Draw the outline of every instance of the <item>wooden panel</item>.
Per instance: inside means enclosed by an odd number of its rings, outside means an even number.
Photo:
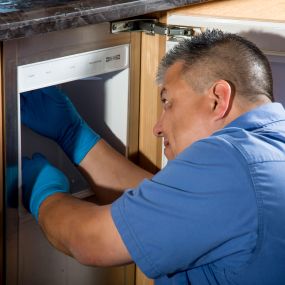
[[[140,73],[141,51],[141,32],[131,32],[130,53],[130,81],[129,85],[130,91],[129,113],[128,124],[128,148],[126,154],[129,159],[135,163],[138,163],[139,136],[139,115],[140,93]],[[125,267],[126,273],[126,285],[135,285],[136,275],[136,265],[129,265]]]
[[[153,285],[154,283],[154,281],[148,278],[137,268],[136,273],[136,285]]]
[[[139,103],[140,93],[140,70],[141,48],[141,34],[142,33],[138,32],[131,33],[130,58],[130,98],[129,107],[130,113],[129,111],[128,125],[129,123],[128,130],[128,144],[127,155],[129,159],[136,163],[138,162],[138,157],[139,135],[139,107],[140,101]]]
[[[251,0],[221,0],[217,1],[214,1],[174,10],[168,14],[170,15],[173,14],[177,15],[202,16],[221,17],[225,18],[240,19],[254,20],[284,22],[285,20],[285,0],[273,0],[269,1]]]
[[[153,36],[152,35],[142,34],[142,43],[141,74],[141,88],[140,111],[140,128],[139,151],[140,158],[139,161],[140,165],[150,171],[155,172],[161,167],[161,157],[162,151],[161,140],[156,138],[153,134],[153,127],[156,122],[161,111],[160,99],[158,86],[155,81],[157,69],[160,60],[165,53],[165,45],[166,37],[157,35]]]
[[[4,131],[3,124],[3,104],[2,75],[2,42],[0,45],[0,284],[3,284],[3,271],[4,273],[3,266],[3,247],[4,249],[3,241],[4,243],[3,236],[4,235],[3,228],[3,214],[4,210],[3,206],[4,184],[4,170],[3,163],[4,165],[3,148],[3,136],[4,138],[3,129]]]
[[[157,120],[161,112],[161,106],[159,93],[159,89],[155,81],[158,66],[161,59],[165,55],[166,37],[164,36],[142,34],[141,57],[141,76],[140,99],[140,119],[139,142],[139,165],[152,172],[155,172],[161,168],[162,156],[162,144],[161,139],[156,138],[153,134],[153,127]],[[154,285],[153,280],[149,279],[137,268],[136,275],[136,285]],[[161,18],[159,22],[165,22],[165,18]]]

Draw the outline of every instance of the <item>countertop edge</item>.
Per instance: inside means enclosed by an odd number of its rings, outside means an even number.
[[[49,9],[41,10],[32,10],[25,13],[24,18],[17,20],[10,20],[19,17],[19,12],[3,13],[1,14],[0,33],[0,41],[4,41],[8,40],[21,38],[44,33],[68,29],[80,27],[104,22],[108,22],[140,16],[142,16],[150,13],[159,12],[195,4],[206,2],[202,0],[192,0],[190,1],[184,1],[180,4],[163,1],[163,5],[146,4],[147,1],[138,3],[135,7],[132,3],[127,3],[111,6],[96,7],[90,9],[66,12],[64,7],[58,7],[56,13],[54,12],[49,14]]]

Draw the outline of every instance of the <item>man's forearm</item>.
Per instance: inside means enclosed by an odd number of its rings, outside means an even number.
[[[134,164],[116,151],[101,139],[89,152],[79,165],[81,171],[85,173],[94,187],[96,196],[99,202],[106,203],[110,203],[123,193],[123,191],[129,188],[134,188],[145,178],[151,178],[153,175]]]
[[[68,213],[68,208],[73,208],[73,211],[77,211],[78,205],[77,199],[69,195],[61,194],[56,194],[47,198],[42,204],[40,208],[39,215],[39,223],[47,238],[52,245],[57,249],[66,254],[70,256],[75,256],[70,249],[71,230],[72,225],[70,220],[68,219],[73,217],[66,217],[66,213]],[[73,222],[76,224],[76,221]]]
[[[39,213],[39,223],[43,230],[47,238],[53,246],[64,253],[73,257],[83,264],[98,266],[110,266],[130,263],[131,259],[112,220],[111,214],[110,205],[104,206],[97,206],[91,203],[77,199],[68,194],[57,193],[47,198],[41,205]]]

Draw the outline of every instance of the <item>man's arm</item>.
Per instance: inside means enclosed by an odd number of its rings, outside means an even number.
[[[40,154],[34,154],[31,159],[23,158],[22,169],[22,186],[23,202],[26,208],[35,218],[39,222],[51,244],[65,253],[74,257],[84,264],[104,266],[122,264],[131,262],[131,259],[112,220],[110,209],[111,205],[105,206],[98,206],[71,196],[69,192],[69,182],[66,176],[58,169],[51,164]]]
[[[153,174],[148,172],[131,162],[111,147],[102,139],[96,144],[95,144],[82,161],[79,166],[80,171],[84,173],[88,178],[93,190],[95,191],[96,201],[103,204],[110,203],[112,202],[122,194],[124,190],[135,187],[145,178],[151,178]]]
[[[50,242],[58,249],[74,257],[84,264],[104,266],[130,263],[131,259],[112,220],[110,209],[110,205],[100,206],[72,197],[69,193],[69,184],[67,179],[61,171],[53,167],[43,156],[37,154],[31,159],[23,159],[23,169],[22,173],[23,183],[23,199],[25,206],[39,222]],[[76,110],[67,96],[60,89],[49,87],[21,94],[21,117],[24,124],[36,132],[54,140],[62,149],[74,164],[78,166],[88,176],[90,181],[97,186],[96,201],[102,203],[109,203],[117,197],[127,188],[136,186],[143,178],[151,177],[151,174],[141,169],[119,154],[109,146],[89,127]]]
[[[119,234],[111,216],[111,205],[100,206],[84,201],[78,199],[66,194],[59,193],[48,197],[41,205],[39,212],[39,223],[51,244],[59,250],[75,258],[81,263],[88,265],[101,266],[110,266],[126,264],[130,263],[132,260]],[[134,164],[116,151],[101,139],[89,152],[81,162],[79,168],[89,176],[91,183],[97,182],[94,188],[96,201],[105,204],[111,202],[121,195],[125,189],[136,187],[144,178],[150,178],[152,174],[142,169]]]
[[[60,89],[53,87],[49,87],[20,94],[21,95],[21,117],[24,124],[36,132],[45,136],[55,141],[62,149],[74,164],[79,166],[80,170],[86,174],[92,187],[95,191],[97,203],[109,203],[115,200],[125,189],[134,187],[144,178],[151,177],[151,174],[139,168],[114,150],[103,141],[98,134],[91,129],[81,117],[69,99]]]
[[[111,215],[111,205],[101,206],[96,206],[95,204],[77,199],[68,194],[57,193],[47,198],[41,205],[39,213],[39,222],[46,236],[53,246],[59,250],[73,257],[83,264],[97,266],[111,266],[127,264],[133,262],[113,222]]]

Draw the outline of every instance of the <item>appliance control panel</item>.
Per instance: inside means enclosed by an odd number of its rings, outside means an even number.
[[[129,66],[129,44],[118,46],[81,53],[49,60],[34,63],[20,66],[17,67],[18,77],[18,93],[37,89],[49,86],[71,81],[85,78],[97,75],[124,69]]]

